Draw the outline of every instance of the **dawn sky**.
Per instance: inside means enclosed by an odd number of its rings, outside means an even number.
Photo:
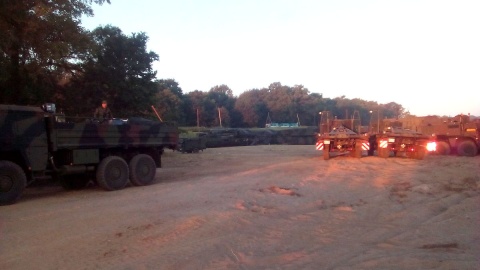
[[[214,86],[224,84],[228,86],[236,96],[247,90],[264,88],[275,82],[290,86],[303,85],[311,92],[322,93],[327,99],[343,96],[350,99],[357,98],[382,103],[397,102],[412,114],[420,116],[431,115],[454,115],[462,113],[480,116],[480,1],[476,0],[328,0],[177,0],[173,1],[155,0],[111,0],[111,4],[93,5],[95,17],[83,18],[83,26],[91,30],[98,26],[110,24],[118,27],[127,35],[138,32],[144,32],[149,36],[148,49],[158,54],[160,60],[153,65],[159,79],[174,79],[185,93],[195,90],[207,91]]]

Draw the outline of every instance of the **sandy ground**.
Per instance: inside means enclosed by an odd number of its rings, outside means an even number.
[[[30,187],[18,203],[0,208],[0,269],[480,269],[480,157],[428,156],[422,161],[395,157],[387,159],[375,157],[354,158],[342,156],[325,161],[314,146],[269,145],[249,147],[211,148],[199,153],[189,154],[167,151],[163,158],[163,168],[157,170],[157,180],[152,186],[130,187],[120,191],[108,192],[94,186],[78,191],[67,191],[52,185]]]

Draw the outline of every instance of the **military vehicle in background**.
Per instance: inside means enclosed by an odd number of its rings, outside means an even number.
[[[208,148],[224,147],[245,146],[276,144],[303,145],[315,145],[316,134],[318,133],[318,127],[314,126],[302,126],[300,127],[279,127],[257,128],[212,128],[182,127],[181,129],[180,140],[189,137],[188,133],[203,133],[206,139],[205,147]],[[194,146],[195,142],[187,142],[188,145]]]
[[[421,133],[431,135],[436,144],[436,153],[443,155],[455,154],[461,156],[468,156],[473,157],[480,153],[480,119],[471,119],[470,115],[463,115],[461,114],[454,117],[427,116],[423,117],[409,116],[401,119],[403,126]]]
[[[391,156],[391,154],[396,157],[404,157],[418,159],[420,160],[424,158],[429,149],[431,149],[433,141],[430,136],[419,133],[399,126],[395,126],[394,122],[384,128],[383,133],[371,135],[375,140],[374,148],[378,149],[376,154],[380,157],[387,158]]]
[[[434,142],[430,136],[414,130],[405,127],[403,122],[398,119],[381,119],[381,115],[378,111],[375,113],[371,113],[370,124],[370,136],[371,145],[370,154],[376,150],[379,157],[387,158],[391,156],[398,157],[405,157],[422,160],[428,152],[434,150],[435,146]]]
[[[319,132],[317,136],[316,149],[319,150],[323,150],[323,156],[324,160],[329,160],[333,153],[337,155],[344,155],[349,154],[354,157],[361,158],[364,151],[369,151],[370,147],[369,136],[363,129],[360,119],[359,112],[355,111],[351,119],[335,119],[330,111],[324,111],[319,114],[321,114]]]
[[[284,127],[274,128],[273,127],[266,129],[275,132],[275,136],[273,136],[272,140],[272,144],[278,144],[301,145],[314,145],[316,142],[316,135],[318,132],[318,127],[312,126],[303,126],[305,127],[299,126],[301,127],[294,127],[282,128]]]
[[[161,156],[165,148],[176,149],[178,142],[179,132],[175,123],[162,123],[139,118],[126,120],[116,119],[105,121],[99,121],[95,119],[75,118],[56,113],[55,104],[45,104],[40,107],[36,107],[12,105],[0,105],[0,204],[11,204],[18,200],[25,188],[35,180],[46,179],[60,180],[64,187],[77,189],[85,186],[92,178],[100,186],[106,190],[118,190],[123,188],[130,182],[136,186],[148,185],[154,180],[156,169],[161,167]]]
[[[207,134],[203,132],[194,132],[196,133],[186,135],[180,134],[178,146],[178,151],[182,153],[197,153],[206,149],[207,138]]]

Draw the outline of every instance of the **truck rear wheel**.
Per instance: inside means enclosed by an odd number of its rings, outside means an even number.
[[[449,144],[447,142],[443,141],[438,141],[436,144],[436,153],[442,155],[449,155],[451,153],[451,149]]]
[[[155,162],[151,156],[144,154],[138,154],[133,157],[129,163],[130,179],[133,185],[140,186],[146,185],[150,184],[154,180],[156,172],[156,166]]]
[[[458,146],[457,151],[458,155],[463,156],[467,156],[472,157],[476,155],[478,151],[477,147],[474,142],[470,141],[462,141]]]
[[[18,200],[26,186],[27,181],[26,176],[24,172],[20,166],[12,162],[8,161],[0,161],[0,205],[6,205],[15,203]]]
[[[108,156],[101,161],[97,169],[96,176],[97,183],[106,190],[110,191],[123,189],[127,184],[129,180],[129,170],[128,165],[125,160],[120,157],[116,156]]]

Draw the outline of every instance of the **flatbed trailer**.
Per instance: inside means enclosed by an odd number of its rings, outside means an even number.
[[[324,134],[319,134],[317,140],[316,149],[323,151],[323,159],[327,160],[331,158],[335,152],[335,156],[344,155],[349,155],[356,158],[361,158],[363,151],[368,151],[370,146],[369,145],[369,139],[368,135],[364,135],[358,134],[347,128],[343,126],[334,128],[330,133]]]
[[[375,146],[377,150],[377,155],[380,157],[387,158],[393,155],[395,157],[404,157],[422,160],[433,143],[431,136],[424,135],[416,132],[398,127],[389,127],[381,134],[371,135],[375,138],[374,141],[376,142]]]
[[[370,147],[369,136],[365,133],[360,133],[360,122],[359,113],[355,111],[351,119],[333,119],[330,111],[323,111],[321,114],[319,133],[317,135],[316,150],[323,151],[323,159],[328,160],[331,156],[348,155],[358,158],[362,157],[364,151],[369,151]]]

